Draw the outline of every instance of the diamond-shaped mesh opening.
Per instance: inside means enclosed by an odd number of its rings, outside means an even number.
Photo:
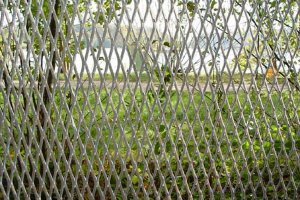
[[[299,163],[300,137],[300,64],[299,38],[300,34],[299,1],[227,1],[193,1],[169,0],[137,1],[125,0],[77,1],[71,0],[29,1],[0,1],[0,198],[1,199],[37,199],[41,198],[96,199],[152,199],[157,198],[170,199],[245,198],[298,199],[300,194],[300,167]]]

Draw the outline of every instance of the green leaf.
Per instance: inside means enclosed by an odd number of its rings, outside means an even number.
[[[271,8],[276,6],[276,3],[278,2],[274,1],[272,2],[271,3]]]
[[[256,151],[260,150],[260,143],[258,141],[254,141],[253,145],[253,149]]]
[[[105,19],[104,14],[101,13],[99,16],[98,21],[98,23],[102,25],[103,24]]]
[[[157,40],[153,40],[152,43],[153,44],[159,41]]]
[[[217,3],[216,0],[213,0],[211,3],[211,8],[212,10]]]
[[[169,47],[170,47],[170,43],[168,42],[164,42],[163,45]]]
[[[110,4],[110,2],[111,1],[107,0],[104,2],[104,6],[105,8],[109,8]]]
[[[271,129],[273,132],[277,132],[278,128],[276,125],[271,125]]]
[[[138,180],[139,181],[137,176],[135,174],[133,177],[132,175],[131,181],[132,179],[132,183],[135,185],[138,184]]]
[[[270,148],[271,144],[269,141],[267,141],[263,143],[263,146],[266,150],[266,148]]]
[[[117,2],[115,2],[114,6],[115,10],[120,10],[121,8],[120,4]]]
[[[193,13],[195,9],[196,4],[194,2],[190,1],[187,3],[187,8],[189,12]]]
[[[166,128],[165,125],[160,125],[159,130],[160,133],[165,132]]]
[[[169,83],[171,80],[171,74],[168,72],[167,71],[164,77],[164,81],[165,83]]]
[[[274,147],[277,152],[281,150],[281,141],[280,140],[276,140],[274,146]]]
[[[156,155],[160,154],[161,150],[160,149],[160,144],[158,143],[156,143],[154,148],[154,152]]]
[[[250,146],[250,145],[249,141],[245,141],[243,145],[242,144],[243,148],[243,149],[248,150]]]
[[[167,143],[166,141],[165,147],[167,152],[169,152],[172,148],[172,144],[169,140]]]
[[[81,49],[83,49],[85,45],[85,42],[83,41],[81,41],[79,46],[80,46]]]

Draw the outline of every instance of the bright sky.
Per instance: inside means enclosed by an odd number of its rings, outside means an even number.
[[[133,0],[130,5],[126,5],[126,11],[122,17],[121,23],[126,27],[130,24],[137,28],[144,27],[150,29],[150,30],[154,28],[159,32],[162,33],[167,29],[167,34],[173,35],[175,32],[179,22],[182,23],[179,25],[184,27],[186,36],[184,36],[188,43],[195,39],[194,34],[187,31],[189,24],[191,24],[193,30],[196,35],[201,31],[202,36],[205,32],[208,38],[212,38],[212,36],[216,34],[216,31],[212,32],[213,26],[208,22],[203,23],[199,17],[199,15],[191,21],[185,20],[181,21],[177,19],[180,17],[179,11],[179,7],[173,3],[171,3],[175,0],[163,0],[165,1],[157,0],[145,0],[135,1]],[[221,18],[226,17],[227,23],[222,25],[226,25],[231,33],[235,32],[237,26],[243,32],[249,25],[249,19],[246,18],[245,13],[238,21],[238,15],[236,18],[232,13],[228,16],[223,16],[220,14]],[[2,13],[0,10],[0,28],[6,27],[8,23],[13,22],[13,18],[11,13],[6,10],[2,10]],[[15,19],[14,21],[17,26],[19,19],[23,20],[23,17],[18,9],[14,11]],[[220,7],[223,9],[228,9],[231,5],[229,0],[223,0]],[[200,1],[199,8],[205,8],[204,3],[207,1]],[[232,59],[234,55],[231,53],[226,59]],[[251,9],[251,5],[246,5],[247,10]],[[96,9],[95,5],[91,4],[91,9]],[[75,25],[79,23],[78,18],[75,22]],[[207,39],[204,39],[204,43],[208,41]],[[226,62],[223,58],[221,62]],[[216,5],[217,9],[220,6]],[[220,34],[223,31],[219,31]]]
[[[6,27],[9,24],[7,23],[11,23],[13,22],[17,24],[19,23],[19,21],[23,21],[24,18],[19,9],[15,9],[15,10],[14,14],[13,14],[4,7],[3,7],[1,11],[0,12],[0,28]],[[14,18],[14,22],[13,20]],[[20,20],[19,19],[20,17]]]

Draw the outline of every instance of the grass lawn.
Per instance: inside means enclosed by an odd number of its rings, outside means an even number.
[[[300,126],[299,122],[300,110],[300,93],[286,91],[281,94],[277,92],[256,94],[255,92],[245,93],[230,92],[226,94],[210,92],[203,93],[198,91],[191,94],[186,91],[179,93],[174,91],[170,93],[149,91],[144,94],[140,91],[132,91],[128,89],[124,91],[97,89],[92,90],[80,89],[71,93],[64,91],[56,91],[51,107],[51,118],[53,129],[49,131],[48,139],[52,146],[53,154],[48,168],[54,170],[53,160],[60,160],[58,164],[62,173],[66,172],[68,165],[62,161],[60,149],[61,147],[69,161],[70,170],[77,175],[77,184],[83,187],[83,177],[88,178],[90,187],[99,185],[107,197],[121,198],[125,192],[129,198],[136,194],[142,198],[146,190],[151,199],[158,193],[163,197],[170,193],[172,198],[178,198],[176,190],[186,197],[190,193],[196,200],[201,196],[205,199],[213,195],[217,198],[230,198],[234,196],[239,199],[243,199],[251,197],[262,198],[266,196],[271,198],[282,197],[287,194],[293,197],[300,182],[299,154],[300,148]],[[11,169],[16,161],[16,148],[9,147],[9,138],[14,137],[14,141],[19,141],[19,135],[10,135],[8,127],[11,122],[3,120],[2,125],[2,136],[0,140],[0,158],[5,158],[4,164],[7,170],[16,175]],[[23,126],[29,126],[34,135],[36,131],[36,126],[27,121],[25,125],[20,122],[24,120],[20,113],[17,117],[15,129],[27,130]],[[9,110],[1,92],[0,101],[0,107],[8,116]],[[37,153],[33,144],[31,152],[34,158],[38,158]],[[21,156],[26,157],[25,149],[21,147],[20,152]],[[32,111],[29,107],[29,115],[35,119]],[[68,180],[67,184],[71,189],[73,182]],[[23,138],[28,137],[28,133],[24,131]],[[12,100],[22,102],[22,98]],[[58,177],[57,185],[62,184]],[[113,192],[106,188],[112,187]],[[100,191],[95,192],[100,196]]]

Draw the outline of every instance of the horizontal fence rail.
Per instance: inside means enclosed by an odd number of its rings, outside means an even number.
[[[257,0],[227,0],[221,1],[191,0],[60,0],[42,1],[0,0],[0,199],[215,199],[300,199],[300,189],[300,34],[299,1]]]

